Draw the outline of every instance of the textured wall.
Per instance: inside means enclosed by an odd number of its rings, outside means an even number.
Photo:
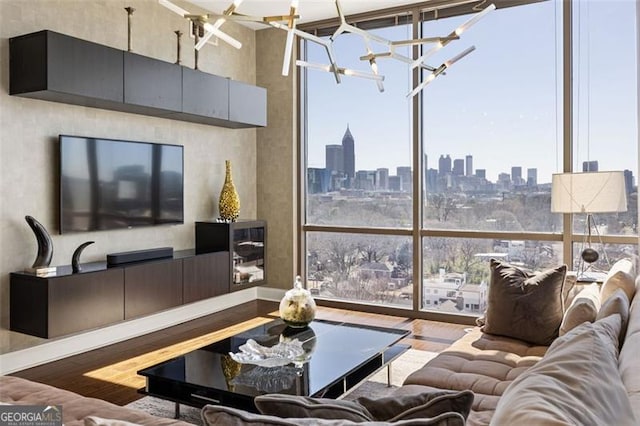
[[[127,45],[127,17],[124,7],[131,6],[136,9],[133,18],[133,52],[171,62],[175,61],[175,30],[188,31],[188,23],[153,0],[0,0],[0,174],[0,306],[3,328],[8,326],[8,302],[9,272],[31,266],[35,258],[36,242],[24,219],[24,215],[32,215],[44,225],[53,236],[54,250],[52,265],[69,265],[74,248],[86,240],[97,242],[85,250],[82,261],[104,260],[106,253],[171,245],[176,249],[192,248],[194,244],[194,221],[217,217],[217,200],[224,178],[224,159],[232,159],[234,180],[241,199],[241,218],[256,218],[256,129],[236,130],[137,115],[9,96],[9,37],[47,29],[125,50]],[[101,232],[57,235],[57,137],[60,133],[177,144],[184,145],[185,180],[184,225]],[[223,43],[218,46],[206,46],[200,53],[200,70],[255,84],[255,32],[233,23],[226,23],[223,28],[243,43],[243,48],[239,51]],[[183,65],[193,67],[193,39],[183,35]],[[188,11],[195,11],[192,5],[181,3]]]
[[[295,81],[296,67],[292,66],[289,76],[284,78],[281,73],[286,32],[274,29],[267,29],[256,32],[256,52],[257,84],[268,89],[268,127],[257,130],[257,182],[258,216],[268,222],[268,238],[269,246],[267,258],[268,286],[278,288],[290,288],[297,273],[297,207],[296,203],[297,197],[296,175],[297,171],[297,90]]]

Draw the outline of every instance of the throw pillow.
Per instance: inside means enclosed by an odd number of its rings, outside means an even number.
[[[623,345],[624,338],[626,335],[630,312],[630,304],[625,292],[622,289],[618,288],[607,300],[600,309],[597,315],[597,319],[599,320],[615,314],[619,314],[621,318],[621,330],[619,336],[619,348]]]
[[[201,412],[202,419],[205,426],[218,426],[222,425],[227,426],[283,426],[385,426],[389,425],[402,426],[465,426],[465,421],[461,414],[452,412],[442,414],[434,418],[429,418],[409,420],[402,420],[394,423],[386,422],[355,422],[346,420],[308,418],[284,418],[259,414],[250,413],[242,410],[216,405],[206,405]]]
[[[504,262],[492,259],[490,263],[491,273],[490,285],[488,292],[488,304],[483,331],[490,334],[500,335],[514,338],[538,345],[549,346],[558,335],[559,329],[563,316],[562,291],[567,267],[564,265],[535,274],[530,274],[517,267]]]
[[[562,336],[572,329],[585,322],[594,322],[600,308],[600,287],[596,282],[587,286],[575,296],[569,307],[565,313],[562,322],[560,326],[559,335]]]
[[[625,292],[629,300],[633,299],[635,292],[635,284],[633,276],[622,270],[615,271],[612,269],[608,274],[602,286],[600,296],[601,302],[603,303],[619,288]]]
[[[262,414],[283,417],[294,417],[301,418],[312,417],[326,419],[340,419],[358,422],[368,421],[372,420],[372,416],[362,405],[350,401],[320,398],[314,398],[283,394],[268,394],[255,397],[254,402],[258,410]]]
[[[358,398],[356,402],[362,405],[372,416],[376,421],[394,421],[411,419],[435,417],[441,414],[449,412],[456,412],[462,415],[466,421],[470,412],[474,397],[473,392],[467,390],[463,391],[443,391],[427,392],[418,394],[398,395],[376,399],[372,399],[365,397]]]
[[[518,377],[511,383],[499,400],[491,423],[498,425],[562,424],[583,425],[637,425],[625,387],[622,382],[618,369],[617,349],[621,320],[619,315],[612,315],[593,323],[585,323],[575,328],[554,342],[540,361]]]

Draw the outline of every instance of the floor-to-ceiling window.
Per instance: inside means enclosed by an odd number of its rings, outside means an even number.
[[[435,67],[472,45],[477,48],[429,84],[415,99],[406,95],[432,71],[413,73],[407,63],[392,59],[377,59],[379,73],[385,76],[383,93],[373,80],[343,76],[341,84],[336,84],[333,74],[309,69],[302,70],[303,128],[302,260],[310,290],[319,298],[460,315],[479,315],[485,308],[489,277],[488,260],[495,257],[534,271],[565,262],[575,270],[583,244],[584,216],[551,213],[551,178],[554,173],[582,171],[582,163],[597,161],[601,170],[626,170],[629,211],[602,215],[598,229],[610,261],[637,253],[637,79],[635,2],[581,2],[573,11],[573,31],[563,23],[563,1],[523,2],[517,6],[499,7],[427,61]],[[408,8],[394,20],[384,19],[372,33],[391,40],[447,35],[486,4],[479,2],[433,12]],[[360,59],[371,48],[359,34],[342,34],[335,38],[334,47],[339,66],[370,72],[369,63]],[[564,66],[571,65],[563,55],[563,43],[569,40],[573,53],[574,100],[563,99]],[[304,50],[308,62],[327,63],[325,50],[315,43],[306,43]],[[602,64],[624,57],[614,74],[616,83],[609,85]],[[427,47],[420,51],[405,47],[397,50],[402,56],[417,58]],[[564,219],[573,217],[573,232],[564,232]],[[564,126],[572,126],[573,140],[566,139]],[[373,14],[365,27],[376,27]],[[574,112],[568,125],[567,107]],[[606,269],[602,258],[596,266]],[[569,171],[564,160],[571,156]],[[566,245],[573,248],[568,259]]]

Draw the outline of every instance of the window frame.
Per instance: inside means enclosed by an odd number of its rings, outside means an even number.
[[[306,233],[320,232],[377,235],[411,236],[413,243],[413,283],[421,283],[423,271],[423,239],[427,237],[550,241],[563,243],[562,261],[568,265],[573,265],[573,245],[584,241],[584,234],[573,232],[573,214],[562,214],[562,232],[515,232],[429,229],[424,227],[422,193],[424,185],[422,124],[422,93],[415,96],[412,102],[412,168],[418,173],[413,173],[413,225],[412,229],[387,227],[314,225],[306,223],[307,181],[307,92],[306,88],[308,70],[302,67],[297,74],[298,104],[298,175],[297,202],[299,222],[297,260],[298,269],[306,282],[307,273],[306,256]],[[433,0],[425,2],[347,16],[347,21],[364,29],[372,29],[393,25],[412,24],[412,38],[421,38],[422,22],[471,13],[475,7],[486,3],[481,0],[433,11],[452,1],[448,0]],[[574,114],[573,95],[573,56],[574,52],[573,21],[573,6],[571,0],[561,3],[561,27],[562,47],[560,68],[562,119],[559,123],[562,135],[562,166],[565,173],[573,171],[573,118]],[[455,314],[429,310],[421,304],[423,293],[422,285],[413,285],[413,309],[368,304],[357,301],[347,302],[340,300],[317,298],[318,305],[385,314],[473,325],[478,313]],[[339,24],[337,17],[298,26],[303,30],[319,36],[331,34]],[[602,243],[638,245],[640,235],[601,235]],[[497,8],[514,7],[552,0],[493,0]],[[412,72],[412,86],[417,86],[421,81],[421,74],[418,68]],[[298,44],[297,57],[305,59],[305,40]],[[417,59],[420,54],[420,47],[416,45],[412,50],[413,59]]]

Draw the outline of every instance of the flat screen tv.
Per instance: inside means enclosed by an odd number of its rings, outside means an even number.
[[[184,222],[183,203],[183,147],[174,145],[61,135],[59,139],[60,179],[60,233],[119,229],[166,224],[180,224]]]

